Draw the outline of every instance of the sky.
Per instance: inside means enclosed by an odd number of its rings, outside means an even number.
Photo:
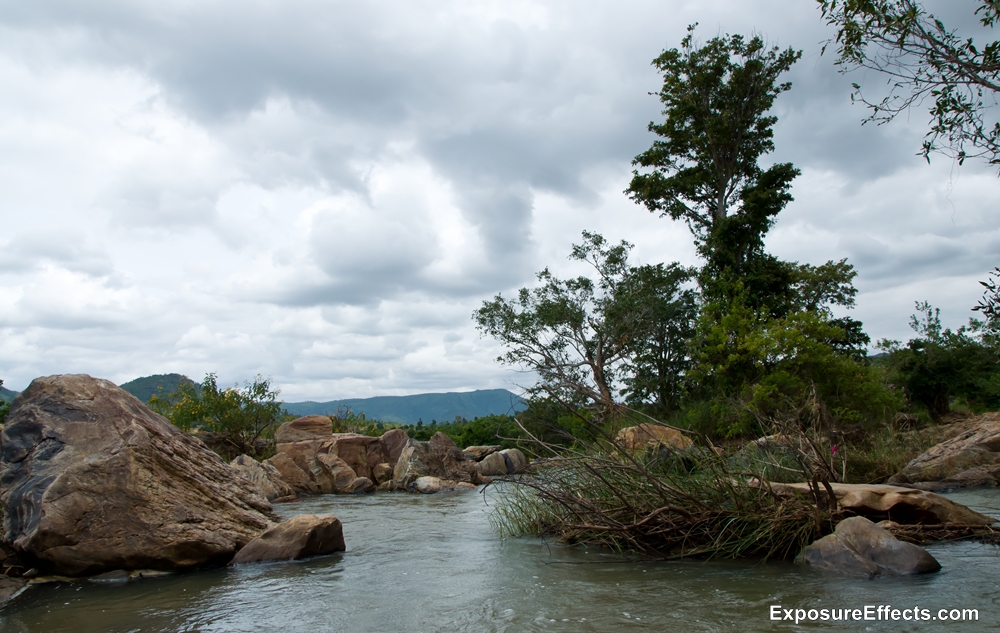
[[[775,45],[800,49],[803,57],[787,75],[794,87],[774,104],[776,151],[763,160],[792,162],[803,171],[766,244],[780,258],[816,264],[847,257],[857,270],[857,317],[871,337],[907,340],[914,301],[930,300],[950,328],[967,322],[988,272],[1000,263],[1000,179],[988,166],[917,157],[929,116],[919,108],[885,126],[861,125],[868,112],[850,101],[852,81],[877,91],[884,80],[873,74],[840,75],[821,45],[833,35],[812,0],[499,1],[178,0],[0,1],[0,379],[18,391],[39,375],[83,372],[119,382],[154,373],[217,374],[221,385],[267,376],[289,402],[518,386],[531,378],[494,362],[501,349],[476,331],[470,315],[485,300],[532,284],[542,267],[564,276],[583,272],[566,258],[584,229],[633,243],[636,263],[698,262],[687,227],[651,214],[626,198],[632,159],[652,143],[647,123],[662,119],[654,57],[679,43],[690,23],[702,41],[723,33],[759,34]]]

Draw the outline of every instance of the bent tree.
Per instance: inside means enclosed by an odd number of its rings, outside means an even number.
[[[498,295],[472,314],[479,330],[503,344],[507,350],[497,361],[533,372],[538,376],[538,384],[528,392],[556,399],[571,409],[590,408],[600,417],[615,410],[623,394],[627,400],[652,402],[662,408],[676,407],[680,390],[679,379],[688,360],[686,345],[693,329],[695,302],[693,289],[684,287],[694,272],[677,264],[632,266],[628,261],[632,245],[625,241],[611,246],[601,235],[583,232],[584,242],[574,246],[570,258],[592,265],[596,279],[586,276],[560,280],[547,269],[537,274],[539,286],[520,290],[515,300]]]

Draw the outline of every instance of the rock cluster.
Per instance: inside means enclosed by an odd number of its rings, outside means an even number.
[[[884,575],[908,575],[938,571],[942,567],[927,551],[916,545],[898,540],[889,532],[866,518],[858,516],[846,519],[837,524],[834,532],[812,543],[803,550],[796,560],[819,569],[869,577]]]
[[[988,413],[974,419],[965,421],[963,425],[969,427],[964,432],[934,446],[914,459],[900,472],[892,477],[888,482],[930,490],[940,490],[957,487],[978,486],[1000,486],[1000,413]]]
[[[275,477],[295,493],[318,494],[326,493],[347,494],[395,490],[428,493],[474,487],[487,482],[489,477],[524,471],[528,465],[525,456],[517,449],[500,450],[491,446],[470,447],[463,451],[445,434],[437,433],[427,442],[412,440],[401,429],[393,429],[378,438],[349,433],[333,433],[330,419],[325,416],[306,416],[283,424],[276,432],[276,455],[257,465],[248,456],[242,456],[232,464],[254,482],[261,482],[263,494],[279,501],[284,492],[277,484],[270,486]]]

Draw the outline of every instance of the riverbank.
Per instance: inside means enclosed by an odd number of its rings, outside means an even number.
[[[426,496],[399,494],[314,497],[276,507],[285,518],[302,513],[335,514],[343,520],[348,552],[297,562],[259,564],[165,577],[117,586],[99,586],[86,581],[32,587],[0,612],[0,633],[68,632],[81,630],[167,632],[199,630],[217,632],[276,630],[291,633],[325,630],[390,631],[402,628],[413,631],[622,631],[683,629],[687,631],[776,631],[766,614],[771,603],[789,608],[860,607],[867,604],[918,605],[929,608],[979,608],[980,623],[949,623],[948,631],[982,631],[982,621],[995,622],[997,548],[970,542],[934,544],[926,548],[943,564],[942,572],[912,577],[866,580],[818,572],[787,562],[717,561],[629,562],[604,550],[568,547],[532,538],[502,540],[491,530],[488,519],[493,494],[453,493]],[[988,515],[1000,517],[1000,490],[985,489],[954,492],[947,496]],[[899,631],[899,623],[860,622],[837,626],[838,630]],[[812,628],[780,625],[780,630],[816,630]],[[946,630],[927,622],[919,630]]]

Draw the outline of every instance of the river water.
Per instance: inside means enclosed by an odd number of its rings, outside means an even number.
[[[167,576],[119,585],[96,585],[86,581],[35,585],[0,611],[0,633],[105,631],[124,632],[209,632],[276,631],[282,633],[334,631],[368,632],[671,631],[980,631],[1000,629],[1000,557],[995,547],[965,542],[929,546],[944,568],[939,573],[907,578],[858,579],[814,571],[785,562],[711,561],[654,562],[629,560],[595,548],[567,547],[533,538],[501,540],[487,522],[491,499],[483,494],[463,492],[432,495],[387,494],[315,497],[276,507],[286,517],[301,513],[336,514],[343,522],[348,552],[304,561],[254,564],[222,570]],[[768,619],[772,604],[787,609],[857,608],[887,604],[900,609],[918,606],[936,614],[939,609],[978,609],[978,622],[858,621],[796,624]],[[1000,516],[1000,491],[959,492],[949,496],[991,515]]]

